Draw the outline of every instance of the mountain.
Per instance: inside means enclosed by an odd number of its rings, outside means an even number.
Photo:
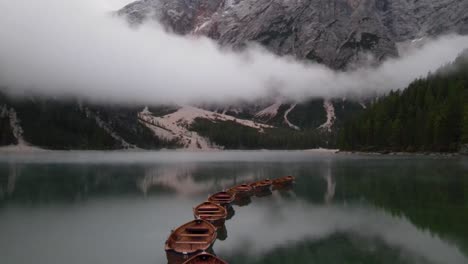
[[[168,29],[179,34],[196,34],[205,35],[216,40],[221,44],[241,48],[250,42],[259,43],[278,55],[292,55],[300,59],[316,61],[337,69],[341,69],[367,58],[369,53],[379,60],[398,55],[398,43],[409,41],[428,36],[435,36],[452,32],[468,34],[468,1],[459,0],[323,0],[292,1],[276,0],[140,0],[126,6],[118,13],[127,17],[131,23],[137,24],[149,19],[155,19],[162,22]]]
[[[278,125],[269,125],[254,118],[250,119],[190,106],[124,106],[90,103],[72,99],[65,100],[61,99],[40,97],[15,98],[0,90],[0,146],[18,145],[23,146],[33,146],[48,149],[66,150],[75,149],[110,150],[119,149],[150,149],[173,148],[200,149],[260,149],[264,148],[287,149],[294,149],[315,148],[321,146],[330,146],[335,143],[330,140],[329,135],[324,135],[315,128],[299,130],[289,128],[287,124],[277,122]]]
[[[349,150],[392,151],[451,151],[468,149],[468,49],[451,64],[444,67],[425,78],[414,81],[407,89],[400,91],[393,91],[387,96],[380,99],[359,116],[346,124],[340,134],[340,148]]]
[[[300,60],[317,62],[339,70],[356,67],[362,64],[377,63],[385,58],[398,56],[400,50],[425,38],[450,33],[468,34],[468,1],[452,0],[433,1],[429,0],[321,0],[295,1],[273,0],[140,0],[132,3],[119,10],[118,14],[128,19],[131,24],[135,25],[154,20],[159,21],[169,31],[182,35],[203,35],[215,40],[222,46],[230,46],[236,49],[241,49],[252,43],[257,43],[278,55],[291,55]],[[263,102],[203,108],[281,127],[296,129],[320,128],[325,132],[336,132],[348,117],[358,113],[368,107],[368,102],[356,102],[339,99],[330,100],[316,99],[300,103],[284,101],[279,98],[272,98]]]
[[[350,121],[363,112],[368,113],[374,111],[373,98],[357,101],[341,98],[324,99],[315,98],[300,102],[274,97],[247,102],[240,102],[223,105],[207,102],[202,105],[190,106],[155,106],[137,105],[125,106],[91,103],[73,99],[66,100],[31,96],[20,100],[9,96],[0,89],[0,146],[11,145],[31,145],[49,149],[151,149],[174,148],[209,149],[213,148],[244,149],[299,149],[319,147],[337,147],[337,134],[346,123],[346,135],[356,135],[354,130],[350,130]],[[158,20],[169,31],[182,35],[202,35],[213,39],[221,45],[241,49],[252,43],[257,43],[278,55],[291,55],[301,60],[317,62],[338,70],[356,67],[363,63],[375,63],[388,57],[398,56],[401,47],[425,37],[454,32],[462,34],[468,34],[468,1],[464,0],[306,0],[139,0],[124,7],[117,12],[134,26],[147,21]],[[361,142],[350,143],[348,138],[340,145],[350,149],[369,146]]]

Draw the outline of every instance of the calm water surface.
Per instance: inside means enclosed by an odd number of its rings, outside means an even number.
[[[216,241],[213,250],[218,255],[231,263],[435,263],[468,264],[468,159],[460,157],[444,158],[437,157],[369,156],[307,152],[285,152],[259,151],[255,152],[214,152],[208,153],[176,152],[47,152],[24,154],[0,154],[0,264],[152,264],[167,263],[163,246],[171,229],[193,219],[192,208],[206,199],[210,193],[241,183],[291,174],[297,177],[296,184],[292,190],[275,191],[269,196],[252,198],[250,203],[243,206],[234,206],[235,214],[226,224],[227,237]]]

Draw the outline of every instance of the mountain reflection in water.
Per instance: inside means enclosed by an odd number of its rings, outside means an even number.
[[[107,155],[93,152],[53,153],[0,156],[0,263],[165,263],[164,242],[171,230],[193,218],[192,208],[207,198],[209,194],[242,183],[294,174],[297,183],[292,190],[279,190],[254,196],[241,207],[234,205],[235,214],[226,224],[213,248],[214,252],[231,263],[468,263],[468,194],[467,160],[463,158],[403,157],[376,157],[347,155],[317,154],[302,152],[221,152],[202,157],[198,153],[138,154],[136,158],[131,153]]]

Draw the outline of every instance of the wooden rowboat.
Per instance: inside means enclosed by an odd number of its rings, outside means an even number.
[[[213,203],[218,204],[222,206],[226,206],[233,202],[235,198],[235,194],[222,191],[224,192],[219,192],[212,195],[208,198],[208,201]]]
[[[265,191],[270,190],[271,184],[272,186],[273,181],[269,179],[265,179],[265,180],[258,181],[250,184],[250,185],[254,190],[256,192],[261,192]]]
[[[173,252],[186,255],[194,254],[199,252],[208,250],[212,246],[216,239],[216,228],[212,224],[207,221],[201,219],[197,219],[187,223],[179,227],[171,233],[165,244],[165,248],[166,252]]]
[[[233,193],[235,194],[236,198],[236,199],[240,199],[251,196],[253,193],[253,189],[250,185],[246,184],[243,184],[236,186],[229,189],[228,192]]]
[[[196,219],[202,219],[207,221],[213,224],[214,226],[219,227],[223,225],[227,217],[227,211],[223,206],[210,202],[205,202],[201,204],[194,208],[194,215]]]
[[[204,252],[203,252],[191,258],[182,264],[227,264],[227,262],[211,254]]]
[[[278,186],[284,186],[289,185],[293,183],[295,179],[293,176],[287,176],[279,178],[273,180],[273,185]]]

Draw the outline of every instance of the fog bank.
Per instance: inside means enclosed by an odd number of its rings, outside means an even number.
[[[212,100],[250,99],[267,95],[274,91],[288,98],[299,100],[311,97],[331,97],[354,96],[386,92],[392,89],[403,88],[416,78],[424,75],[453,60],[468,44],[468,36],[450,35],[428,41],[421,48],[413,49],[398,59],[389,59],[375,69],[363,68],[349,72],[336,72],[322,65],[300,62],[288,57],[280,58],[257,47],[252,47],[241,53],[220,50],[214,41],[201,37],[183,37],[169,34],[153,22],[137,28],[130,28],[122,18],[111,15],[110,11],[128,0],[16,0],[0,2],[3,14],[0,18],[0,85],[10,87],[17,91],[24,91],[56,96],[75,96],[101,101],[152,103],[174,102],[179,103]]]

